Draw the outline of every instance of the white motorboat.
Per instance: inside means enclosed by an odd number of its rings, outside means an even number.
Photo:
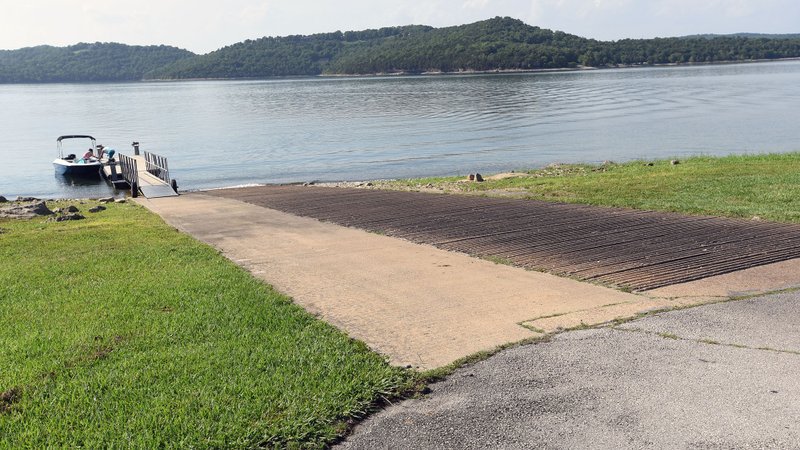
[[[94,137],[87,135],[65,135],[57,138],[58,158],[53,161],[53,165],[57,174],[80,177],[95,177],[99,178],[103,164],[100,159],[97,150],[96,141]],[[72,139],[89,139],[92,145],[88,150],[92,152],[90,157],[78,157],[74,154],[69,154],[65,156],[63,152],[63,141]]]

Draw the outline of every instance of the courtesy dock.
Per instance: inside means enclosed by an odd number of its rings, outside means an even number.
[[[177,182],[170,177],[167,160],[165,157],[146,151],[139,152],[139,143],[134,142],[134,156],[119,154],[117,161],[109,162],[103,166],[103,176],[117,187],[125,189],[129,187],[132,197],[137,197],[140,193],[147,198],[153,198],[177,196]]]

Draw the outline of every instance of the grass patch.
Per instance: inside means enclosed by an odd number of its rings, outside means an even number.
[[[165,225],[159,218],[133,204],[110,204],[107,210],[81,221],[46,223],[42,220],[0,220],[0,364],[0,448],[90,447],[158,448],[163,447],[322,447],[346,431],[348,421],[361,415],[384,398],[390,398],[414,382],[412,373],[389,366],[383,357],[312,316],[205,245]]]
[[[662,333],[656,333],[661,337],[667,339],[675,340],[679,340],[679,337],[676,335],[672,333],[664,332],[660,332]]]
[[[506,258],[495,256],[490,255],[486,256],[480,256],[480,258],[493,263],[499,265],[513,266],[513,262],[510,260]]]
[[[489,196],[516,197],[541,200],[652,210],[672,211],[690,214],[704,214],[795,223],[800,222],[800,152],[779,154],[737,155],[722,157],[692,157],[674,165],[667,159],[648,163],[637,161],[622,164],[584,165],[555,165],[518,174],[513,177],[482,182],[463,182],[463,178],[432,178],[375,183],[377,187],[396,189],[431,190],[453,193],[469,193]]]

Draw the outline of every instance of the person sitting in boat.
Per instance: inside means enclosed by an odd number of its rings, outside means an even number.
[[[81,159],[76,162],[81,163],[93,162],[97,160],[94,155],[93,149],[89,148],[86,153],[85,152]]]

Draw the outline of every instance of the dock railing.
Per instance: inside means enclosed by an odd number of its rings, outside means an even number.
[[[167,160],[165,157],[145,151],[143,153],[146,163],[146,171],[157,177],[169,185],[171,184]]]
[[[137,197],[139,185],[137,161],[133,158],[123,154],[117,154],[122,175],[126,182],[130,185],[132,197]]]

